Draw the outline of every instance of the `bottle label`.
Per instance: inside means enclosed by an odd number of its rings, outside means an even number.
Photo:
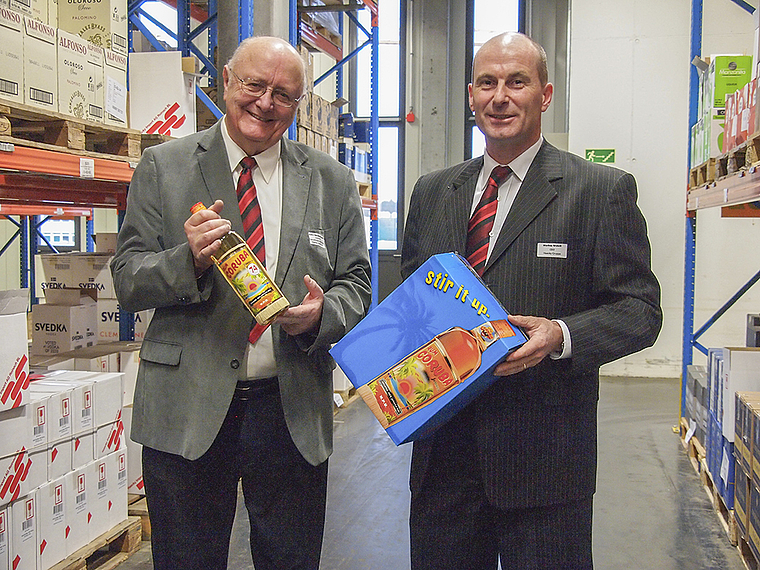
[[[283,296],[270,280],[258,259],[245,246],[231,250],[216,261],[225,277],[251,309],[254,315],[266,308],[271,303]]]
[[[459,383],[459,376],[452,367],[444,348],[437,338],[431,341],[362,388],[363,396],[374,398],[381,414],[377,417],[385,428],[391,425],[442,394]],[[373,404],[372,409],[378,410]]]

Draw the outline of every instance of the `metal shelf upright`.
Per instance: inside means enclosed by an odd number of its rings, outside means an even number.
[[[317,11],[334,11],[345,12],[352,24],[366,36],[367,40],[344,57],[343,50],[335,51],[335,46],[318,34],[314,34],[309,27],[299,21],[298,29],[300,36],[319,49],[326,48],[324,52],[336,59],[336,64],[313,82],[316,85],[336,73],[336,97],[340,98],[343,94],[343,66],[354,58],[366,47],[371,47],[370,68],[370,150],[368,158],[368,173],[370,177],[372,198],[362,200],[363,207],[370,210],[370,225],[369,248],[372,271],[371,283],[372,291],[372,308],[376,307],[379,297],[379,280],[378,271],[379,265],[378,234],[377,181],[376,154],[379,126],[378,80],[379,31],[378,4],[373,0],[362,0],[358,3],[342,4],[333,4],[315,7],[298,7],[296,0],[291,0],[291,16],[294,9],[302,12]],[[369,31],[360,23],[354,13],[357,9],[368,9],[371,14],[371,25]],[[291,36],[291,43],[298,44],[297,40]]]

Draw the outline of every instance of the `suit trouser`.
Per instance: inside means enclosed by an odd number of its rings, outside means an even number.
[[[410,516],[411,570],[496,570],[500,560],[502,570],[592,570],[592,496],[573,502],[530,508],[502,509],[489,502],[483,481],[483,475],[474,438],[478,417],[465,411],[461,423],[445,425],[431,437],[414,443],[411,473],[411,479],[423,483],[412,485]],[[418,460],[423,454],[426,458],[425,462]]]
[[[228,550],[237,501],[238,482],[241,478],[251,528],[250,539],[252,556],[256,570],[318,570],[324,525],[327,479],[327,461],[315,468],[305,461],[293,443],[284,420],[276,379],[260,388],[248,391],[242,398],[237,391],[221,429],[210,449],[196,461],[143,447],[143,472],[152,529],[152,553],[155,570],[222,570],[227,568]]]

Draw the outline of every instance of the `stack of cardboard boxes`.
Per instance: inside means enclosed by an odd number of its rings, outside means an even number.
[[[119,373],[55,372],[32,379],[30,375],[27,348],[27,315],[28,292],[0,292],[0,324],[4,332],[4,341],[0,349],[0,543],[0,568],[27,568],[46,570],[127,518],[127,456],[122,414],[123,375]]]
[[[739,534],[745,539],[756,560],[760,560],[760,391],[736,392],[735,445],[735,517]]]
[[[29,3],[12,0],[0,0],[0,30],[3,40],[0,50],[0,98],[87,120],[127,127],[127,21],[125,0],[114,0],[110,2],[55,2],[51,0],[33,0]]]

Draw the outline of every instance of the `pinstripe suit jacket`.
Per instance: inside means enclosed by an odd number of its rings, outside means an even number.
[[[591,163],[544,142],[525,178],[500,233],[482,278],[510,313],[561,319],[568,325],[572,342],[572,358],[563,360],[544,359],[538,366],[499,381],[445,427],[454,434],[465,426],[475,430],[473,456],[481,467],[489,499],[502,508],[538,506],[588,497],[594,492],[596,467],[596,409],[599,366],[652,345],[661,327],[660,288],[650,268],[650,249],[644,219],[636,204],[637,192],[634,177],[618,169]],[[411,199],[402,250],[402,276],[407,277],[432,254],[450,251],[465,251],[467,225],[478,175],[483,163],[482,157],[419,178]],[[434,437],[415,444],[411,481],[412,489],[424,483],[426,459]],[[537,256],[540,243],[567,244],[567,258]]]

